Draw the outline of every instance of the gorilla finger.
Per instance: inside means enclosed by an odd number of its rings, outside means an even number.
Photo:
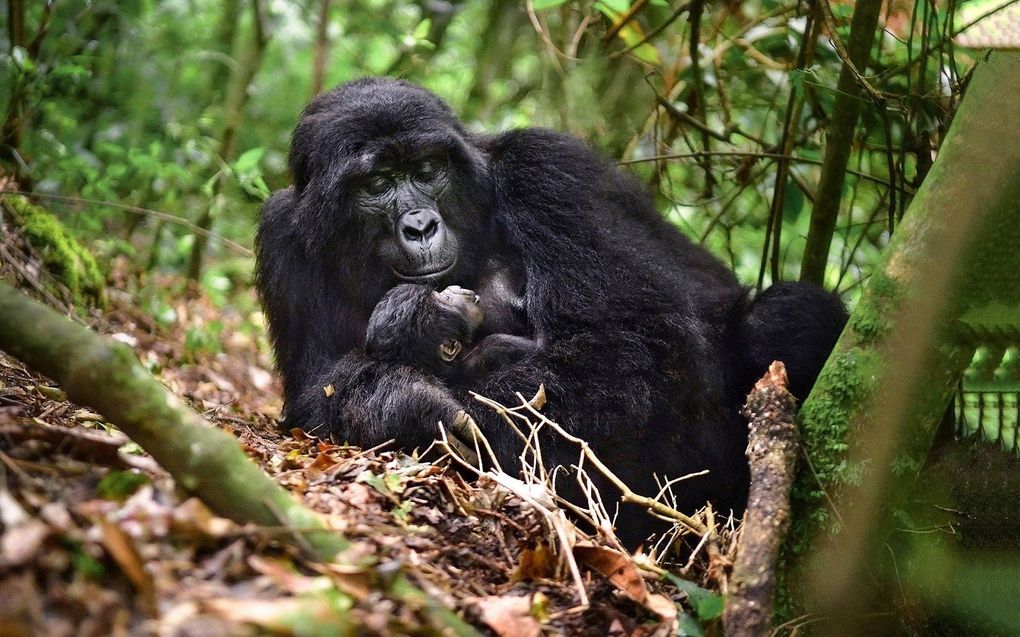
[[[457,454],[463,461],[472,466],[477,467],[479,462],[478,456],[474,450],[470,448],[454,436],[448,436],[446,442],[447,446],[452,452]]]
[[[475,442],[481,435],[480,429],[472,417],[465,410],[460,410],[455,414],[453,422],[450,429],[453,434],[462,441],[469,444],[473,447]]]

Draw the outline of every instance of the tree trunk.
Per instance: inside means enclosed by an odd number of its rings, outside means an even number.
[[[228,164],[233,160],[236,153],[236,137],[243,121],[244,113],[249,97],[249,86],[261,66],[268,43],[268,33],[266,29],[266,20],[260,0],[251,0],[253,31],[252,42],[244,48],[242,58],[232,72],[229,81],[223,107],[223,125],[219,146],[219,154],[223,164]],[[199,280],[208,239],[208,233],[199,233],[195,235],[188,268],[188,280],[195,282]],[[228,168],[221,168],[221,173],[209,205],[196,221],[196,226],[207,231],[211,228],[214,218],[217,205],[216,200],[221,192],[228,175]]]
[[[0,126],[0,158],[19,168],[16,173],[20,181],[25,176],[20,169],[22,162],[20,153],[24,113],[24,82],[19,78],[13,82],[7,110],[3,122]],[[23,0],[7,0],[8,37],[10,45],[9,54],[16,47],[26,48],[27,38],[25,31],[25,6]],[[23,183],[23,188],[28,189],[28,185]]]
[[[784,581],[786,602],[839,619],[830,624],[851,635],[871,602],[866,572],[889,529],[888,509],[906,494],[930,447],[938,423],[974,350],[967,337],[973,329],[1017,322],[1020,311],[1020,229],[1017,204],[1020,199],[1020,75],[1020,53],[999,52],[980,64],[932,169],[911,204],[801,412],[804,444],[811,471],[801,475],[794,492],[795,514]],[[821,544],[805,578],[800,559],[813,539]]]
[[[329,17],[331,4],[331,0],[320,0],[317,29],[314,50],[312,76],[310,91],[310,99],[318,95],[323,89],[326,62],[328,58],[330,49],[330,43],[328,35]]]
[[[828,131],[825,153],[801,268],[801,280],[823,284],[829,250],[839,211],[843,186],[852,146],[853,136],[861,109],[862,91],[855,76],[855,69],[864,72],[874,40],[882,4],[881,0],[860,0],[854,4],[848,48],[851,65],[844,63],[837,85],[835,101]]]

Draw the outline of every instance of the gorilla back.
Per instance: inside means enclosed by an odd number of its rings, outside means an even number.
[[[438,434],[437,422],[453,423],[463,409],[472,415],[508,471],[518,463],[520,440],[498,417],[469,400],[468,389],[507,403],[545,383],[548,415],[591,443],[596,453],[636,492],[656,493],[655,474],[669,478],[704,470],[709,474],[677,484],[678,505],[690,511],[711,500],[719,510],[742,510],[746,496],[746,427],[737,414],[744,395],[773,358],[785,361],[796,389],[806,393],[846,319],[842,306],[833,296],[803,284],[789,284],[752,302],[728,268],[665,221],[641,186],[575,138],[543,129],[525,129],[490,135],[468,134],[444,102],[424,89],[402,81],[370,78],[351,82],[314,99],[303,112],[292,139],[290,162],[294,185],[273,195],[263,208],[257,239],[257,280],[284,382],[287,425],[367,447],[392,438],[405,449],[427,446]],[[363,353],[366,327],[373,308],[387,290],[406,280],[441,287],[457,285],[476,290],[483,299],[510,297],[521,319],[490,326],[492,331],[509,330],[541,344],[540,351],[461,387],[400,362],[372,360]],[[547,467],[576,464],[579,450],[552,437],[542,443]],[[639,511],[622,511],[623,537],[640,541],[650,520]],[[487,274],[494,270],[504,274],[498,287]]]

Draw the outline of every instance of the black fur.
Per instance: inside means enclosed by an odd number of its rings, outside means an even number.
[[[711,499],[718,510],[743,510],[746,497],[746,425],[737,414],[744,395],[772,359],[785,360],[796,393],[803,399],[846,319],[836,297],[804,284],[783,283],[752,301],[727,267],[665,222],[642,187],[575,138],[543,129],[516,130],[489,136],[467,133],[442,101],[420,87],[387,78],[354,81],[315,99],[304,111],[293,137],[290,159],[295,186],[275,193],[263,208],[258,237],[257,279],[284,382],[287,424],[367,447],[393,438],[406,449],[427,445],[437,434],[436,421],[450,423],[457,410],[467,409],[483,429],[505,469],[512,469],[520,450],[517,435],[494,414],[468,399],[466,388],[450,386],[434,375],[396,361],[371,360],[362,350],[369,318],[384,293],[399,283],[389,245],[396,222],[376,223],[354,193],[376,160],[399,166],[426,148],[442,147],[449,171],[448,184],[433,201],[456,247],[456,266],[428,283],[461,285],[485,295],[486,274],[495,262],[521,289],[525,336],[543,344],[542,351],[478,379],[470,389],[505,403],[516,403],[515,391],[528,395],[544,382],[549,400],[545,413],[591,443],[594,449],[636,492],[656,494],[653,472],[667,479],[708,468],[709,474],[674,486],[680,508],[691,511]],[[578,448],[551,437],[543,443],[547,466],[574,464]],[[633,541],[648,530],[641,513],[624,519],[624,536]],[[447,264],[450,242],[435,250]],[[405,214],[398,205],[392,219]]]

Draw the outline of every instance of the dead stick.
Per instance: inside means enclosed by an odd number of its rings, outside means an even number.
[[[765,375],[754,387],[742,412],[749,420],[749,440],[747,450],[751,475],[748,505],[745,513],[723,621],[726,635],[730,637],[765,635],[769,633],[778,552],[789,525],[790,515],[790,492],[794,478],[799,439],[796,424],[796,399],[788,392],[785,366],[780,362],[773,362]]]

